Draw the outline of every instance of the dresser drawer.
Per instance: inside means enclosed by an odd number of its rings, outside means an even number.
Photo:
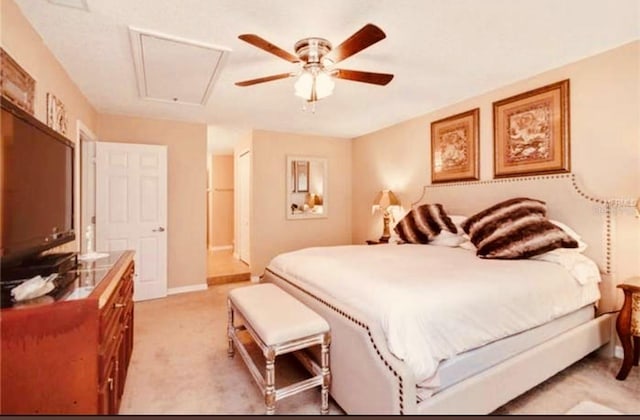
[[[99,380],[102,381],[105,377],[107,373],[107,368],[108,366],[116,356],[117,349],[122,339],[122,324],[118,323],[115,323],[108,329],[104,339],[101,343],[99,349],[99,366],[100,370],[99,375]]]
[[[124,274],[109,297],[106,303],[100,312],[100,340],[101,342],[109,338],[108,333],[113,323],[121,323],[123,318],[124,311],[128,304],[132,300],[133,278],[133,272],[134,268],[133,263],[129,265]]]
[[[119,285],[100,312],[100,334],[99,338],[101,342],[105,340],[106,337],[111,325],[120,322],[121,317],[125,304],[120,293],[121,284]]]

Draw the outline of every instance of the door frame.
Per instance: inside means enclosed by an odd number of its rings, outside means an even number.
[[[75,158],[76,158],[75,173],[79,175],[77,178],[75,196],[79,198],[76,202],[74,211],[77,216],[75,219],[77,228],[76,229],[78,242],[77,247],[77,252],[86,252],[86,243],[85,239],[87,220],[88,215],[85,214],[87,204],[88,194],[86,194],[88,186],[83,181],[85,178],[85,171],[88,169],[93,171],[93,177],[94,181],[93,188],[93,205],[94,211],[93,218],[93,224],[95,224],[96,188],[95,182],[96,178],[95,149],[95,143],[99,140],[90,128],[80,120],[77,120]],[[93,160],[88,166],[85,161],[83,152],[88,142],[94,143],[94,151]],[[96,230],[94,225],[93,234],[93,243],[95,250],[96,238]]]
[[[250,238],[251,224],[251,162],[251,149],[245,149],[240,152],[235,163],[234,178],[236,181],[236,205],[235,209],[236,215],[234,222],[236,226],[236,237],[234,243],[234,257],[239,260],[244,262],[250,266],[251,264],[251,254],[250,250],[251,242]],[[242,199],[243,194],[248,197],[248,202],[247,206],[249,210],[249,231],[247,239],[242,237],[242,214],[243,210]],[[242,169],[242,159],[248,159],[249,171],[249,178],[246,183],[247,187],[247,191],[243,191],[241,177],[243,176]],[[247,245],[249,255],[242,255],[241,251],[244,245],[245,239],[248,243]]]

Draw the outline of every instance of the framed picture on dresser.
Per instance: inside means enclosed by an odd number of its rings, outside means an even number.
[[[479,107],[471,110],[442,119],[431,123],[431,179],[432,183],[450,182],[479,179],[479,163],[478,159],[479,141]]]
[[[569,79],[562,81],[504,99],[493,103],[494,155],[494,178],[532,175],[537,174],[570,172],[569,95]]]

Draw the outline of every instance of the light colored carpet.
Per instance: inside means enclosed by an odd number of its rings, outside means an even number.
[[[157,300],[135,303],[135,333],[134,350],[119,414],[264,414],[263,399],[248,370],[238,355],[231,359],[227,357],[226,322],[226,297],[228,290],[249,283],[236,283],[209,287],[206,291],[181,294]],[[614,377],[620,365],[620,360],[589,356],[535,388],[497,410],[494,414],[563,414],[586,399],[626,414],[640,414],[640,368],[633,368],[626,381],[617,381]],[[317,387],[277,402],[276,414],[319,414],[320,396]],[[293,357],[278,357],[276,378],[279,385],[303,377],[304,371]],[[330,414],[344,414],[332,400],[330,407]],[[259,352],[253,351],[251,356],[260,357]]]
[[[600,404],[589,401],[582,401],[566,413],[568,415],[618,415],[623,414],[615,410],[609,408]]]

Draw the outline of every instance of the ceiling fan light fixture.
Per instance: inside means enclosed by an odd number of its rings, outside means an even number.
[[[294,85],[295,95],[305,99],[309,98],[312,89],[313,83],[313,75],[309,72],[303,71],[296,81]]]
[[[312,111],[317,101],[332,94],[335,86],[335,79],[347,80],[383,86],[388,84],[393,78],[393,74],[379,73],[355,70],[339,69],[332,67],[337,63],[346,59],[380,41],[386,37],[383,31],[375,25],[368,23],[336,48],[326,39],[317,37],[304,38],[294,44],[295,56],[255,34],[245,34],[239,35],[239,39],[276,56],[292,63],[300,63],[302,70],[298,73],[285,73],[247,80],[234,83],[238,86],[250,86],[266,82],[297,76],[297,80],[294,84],[294,94],[306,101],[302,107],[307,110],[307,103],[311,104]]]
[[[303,70],[303,71],[294,85],[295,95],[304,99],[309,102],[314,102],[317,100],[330,96],[333,92],[335,86],[335,82],[331,76],[322,70],[315,71]]]

